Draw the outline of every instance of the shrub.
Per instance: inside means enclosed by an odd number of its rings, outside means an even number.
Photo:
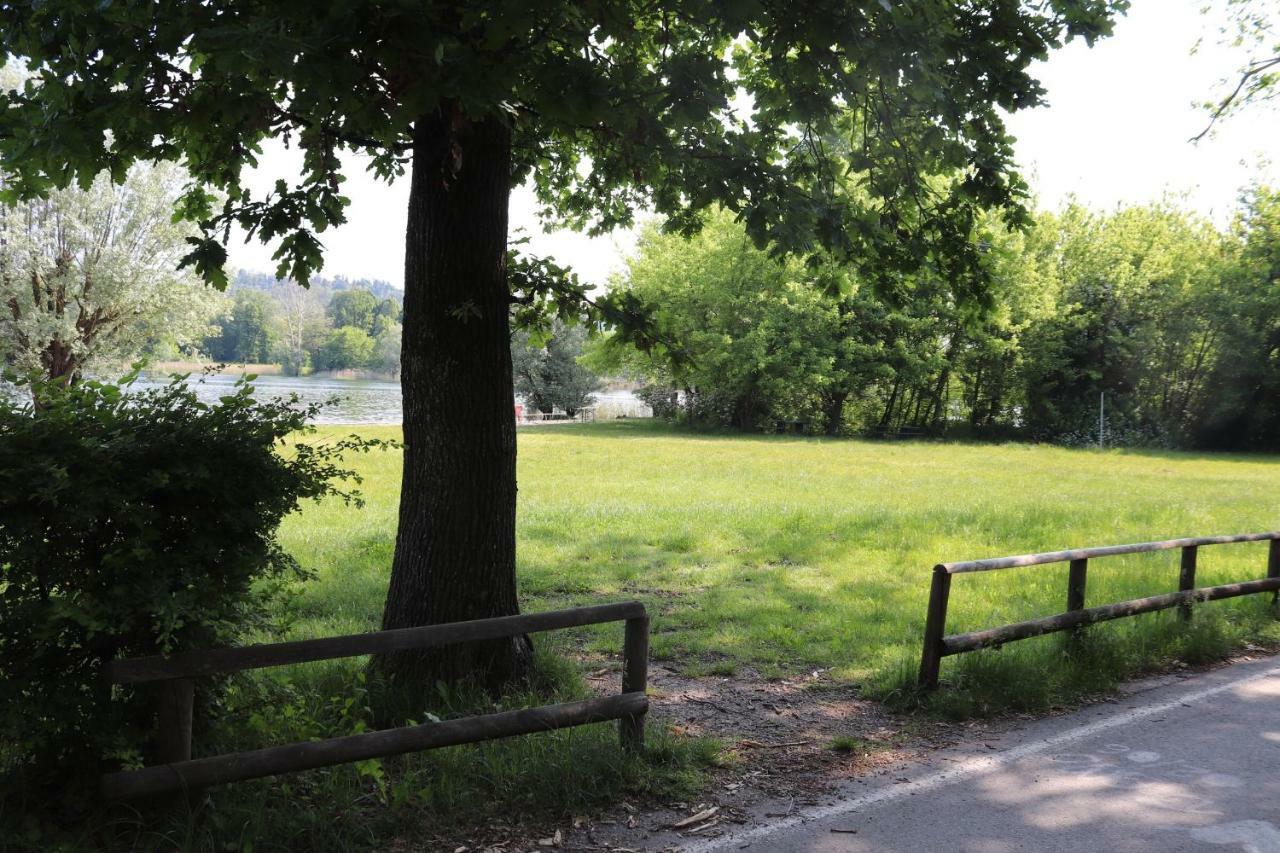
[[[92,784],[100,771],[149,758],[154,705],[152,691],[104,687],[99,674],[104,662],[116,657],[175,652],[228,644],[267,617],[269,603],[284,584],[304,574],[276,540],[277,526],[303,499],[334,495],[358,503],[358,494],[335,486],[355,477],[339,466],[343,451],[363,450],[380,443],[354,438],[325,445],[288,442],[320,407],[299,407],[296,399],[255,402],[247,378],[215,404],[201,402],[184,376],[167,385],[137,392],[94,380],[63,388],[44,384],[32,389],[39,406],[13,398],[0,404],[0,794],[35,796],[57,784],[62,802],[75,802],[65,785]]]
[[[635,392],[637,397],[651,408],[654,417],[659,419],[672,420],[676,419],[680,411],[679,393],[675,388],[653,384],[648,384]]]

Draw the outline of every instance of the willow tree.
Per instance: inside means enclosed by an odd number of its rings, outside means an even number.
[[[0,207],[0,362],[23,374],[36,374],[53,383],[70,384],[86,373],[126,364],[140,351],[160,340],[188,346],[209,333],[208,316],[221,298],[175,268],[187,247],[185,238],[195,230],[189,224],[170,221],[174,202],[184,189],[185,177],[177,167],[141,164],[130,170],[124,183],[114,184],[102,174],[85,189],[69,187],[51,192],[48,197]]]
[[[315,2],[308,0],[133,3],[50,0],[0,5],[0,52],[24,61],[32,77],[24,92],[7,98],[0,119],[0,158],[15,177],[5,192],[25,199],[107,169],[120,178],[135,160],[180,160],[196,179],[177,211],[202,228],[185,259],[211,283],[224,285],[225,242],[233,224],[275,247],[279,274],[305,282],[324,256],[318,233],[344,221],[343,151],[361,152],[379,178],[409,180],[402,363],[405,452],[399,528],[383,625],[387,628],[515,613],[515,456],[509,328],[512,303],[569,312],[582,289],[541,273],[555,268],[533,262],[508,270],[508,202],[513,186],[531,183],[551,221],[601,231],[631,224],[637,208],[658,211],[673,231],[694,233],[704,211],[717,203],[739,215],[755,239],[787,253],[823,246],[881,272],[928,262],[945,266],[963,291],[981,289],[968,232],[978,209],[1018,206],[1022,197],[1001,112],[1035,106],[1044,94],[1028,67],[1068,38],[1102,36],[1124,0],[819,0],[799,6],[775,0],[519,0]],[[521,639],[387,661],[397,674],[450,678],[466,674],[497,684],[527,667],[530,647]],[[268,139],[285,140],[303,153],[302,175],[255,196],[244,179]],[[953,186],[935,196],[925,178],[953,175]]]

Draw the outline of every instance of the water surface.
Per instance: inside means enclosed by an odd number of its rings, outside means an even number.
[[[327,403],[313,422],[320,424],[375,424],[398,425],[403,421],[400,383],[369,380],[351,380],[320,377],[292,377],[276,375],[259,375],[253,382],[254,398],[268,399],[296,394],[302,404]],[[601,391],[595,397],[602,412],[608,410],[608,416],[647,417],[652,413],[631,391]],[[228,375],[199,376],[193,375],[190,380],[191,387],[202,401],[212,403],[230,393],[239,377]],[[162,377],[140,378],[132,387],[140,389],[157,386],[166,380]]]

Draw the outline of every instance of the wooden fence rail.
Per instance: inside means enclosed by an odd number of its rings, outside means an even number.
[[[202,789],[214,785],[381,757],[618,719],[621,744],[628,750],[643,748],[647,677],[649,618],[642,602],[626,602],[595,606],[320,639],[203,651],[168,657],[161,656],[111,661],[105,671],[111,684],[161,683],[159,744],[164,764],[106,774],[101,779],[101,793],[112,800]],[[437,722],[196,759],[191,758],[193,678],[266,667],[457,644],[615,621],[625,621],[622,690],[620,695]]]
[[[918,684],[927,691],[937,687],[943,657],[1059,631],[1077,631],[1085,625],[1175,607],[1179,608],[1181,618],[1190,620],[1192,603],[1266,592],[1280,593],[1280,532],[1179,539],[1024,555],[963,562],[938,564],[934,567],[927,614]],[[964,634],[944,635],[952,575],[1058,563],[1069,562],[1066,612],[1047,617]],[[1085,608],[1088,561],[1093,558],[1181,549],[1179,591],[1092,608]],[[1264,579],[1204,588],[1195,588],[1198,549],[1205,546],[1258,541],[1270,541],[1267,575]]]

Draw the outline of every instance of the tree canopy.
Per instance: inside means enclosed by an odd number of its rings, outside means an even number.
[[[1044,93],[1027,68],[1066,38],[1103,36],[1123,0],[1048,0],[1038,3],[835,0],[806,5],[803,16],[787,4],[690,0],[653,6],[629,2],[435,4],[364,2],[325,4],[287,2],[154,5],[56,3],[8,5],[0,14],[0,53],[26,62],[31,75],[25,88],[0,100],[0,159],[16,167],[7,197],[29,199],[74,181],[86,186],[104,169],[119,181],[136,160],[182,160],[196,178],[177,209],[203,228],[186,259],[209,280],[224,285],[225,238],[232,222],[277,247],[278,273],[305,281],[323,262],[318,233],[344,220],[341,151],[364,151],[376,173],[389,179],[404,172],[417,118],[445,108],[472,122],[499,116],[513,128],[512,183],[530,179],[550,216],[600,230],[631,223],[636,208],[652,204],[679,232],[695,231],[702,212],[719,203],[743,217],[753,237],[782,249],[805,250],[820,242],[866,262],[914,265],[926,254],[952,266],[972,254],[964,239],[980,206],[1017,206],[1023,196],[1000,111],[1034,106]],[[269,137],[290,140],[304,152],[304,175],[255,197],[244,180]],[[951,175],[949,193],[936,195],[924,179],[930,175]],[[857,195],[834,178],[848,170],[856,175]],[[461,126],[428,143],[448,147]]]
[[[205,343],[213,359],[227,362],[266,363],[271,356],[271,326],[273,318],[272,303],[263,292],[249,290],[236,290],[229,308],[218,324],[218,334],[210,336]]]
[[[695,422],[751,430],[799,429],[810,432],[917,433],[1026,438],[1072,444],[1098,442],[1099,395],[1106,394],[1106,441],[1123,445],[1273,449],[1280,434],[1280,292],[1277,288],[1277,196],[1259,186],[1250,192],[1233,227],[1225,232],[1179,207],[1175,199],[1098,214],[1071,202],[1056,213],[1040,213],[1028,231],[1009,233],[994,219],[981,226],[992,304],[990,311],[965,311],[932,272],[920,271],[892,296],[881,295],[847,270],[770,259],[727,214],[719,215],[691,242],[647,230],[617,287],[654,308],[653,325],[661,344],[641,350],[616,333],[595,345],[589,359],[600,370],[626,373],[651,383],[645,394],[665,414]]]
[[[375,314],[379,307],[379,301],[370,291],[358,289],[338,291],[331,298],[326,310],[335,327],[351,326],[367,333],[373,330]]]

